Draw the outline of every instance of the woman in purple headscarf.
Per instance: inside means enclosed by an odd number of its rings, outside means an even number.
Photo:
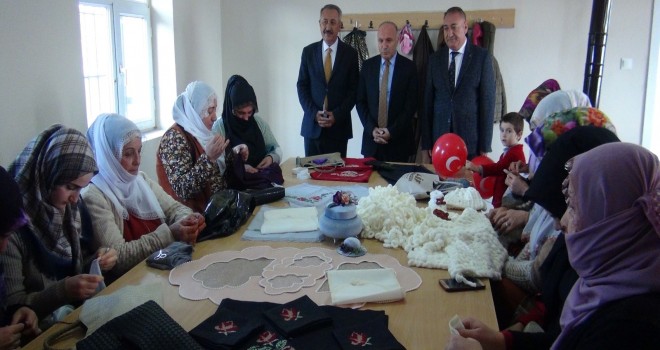
[[[660,168],[658,157],[642,147],[626,143],[604,144],[567,162],[567,168],[572,168],[563,186],[568,208],[561,221],[571,264],[579,276],[565,303],[561,318],[562,331],[552,349],[580,348],[617,349],[657,349],[660,340],[660,265]]]

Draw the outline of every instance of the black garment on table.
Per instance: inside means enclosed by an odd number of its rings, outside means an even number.
[[[76,345],[77,350],[110,350],[115,349],[119,350],[132,349],[150,350],[181,349],[202,350],[203,348],[175,321],[155,302],[151,300],[113,319],[102,326],[89,336],[79,341]]]
[[[536,171],[524,198],[540,205],[556,218],[561,218],[566,210],[567,206],[562,190],[562,184],[568,173],[565,168],[566,162],[577,155],[585,152],[605,143],[621,141],[614,133],[604,128],[590,125],[586,126],[578,126],[561,134],[550,146]]]
[[[428,173],[433,174],[433,172],[421,165],[399,164],[395,164],[374,160],[365,162],[365,164],[373,166],[374,170],[377,170],[380,175],[390,184],[394,185],[401,177],[407,173],[413,172]]]
[[[274,186],[273,184],[282,185],[284,180],[281,168],[279,164],[274,162],[267,167],[259,169],[256,173],[250,173],[245,170],[245,166],[246,162],[238,155],[233,154],[232,150],[228,150],[226,156],[228,168],[227,167],[226,176],[228,187],[237,190],[258,190],[270,188]]]
[[[570,264],[567,250],[565,242],[564,235],[560,234],[554,244],[544,263],[541,266],[540,271],[542,279],[541,294],[541,300],[545,306],[544,323],[541,325],[545,331],[544,333],[535,333],[511,332],[513,339],[513,349],[528,349],[532,350],[541,349],[549,349],[561,332],[561,328],[559,322],[564,303],[573,286],[579,277]]]
[[[417,112],[415,118],[413,119],[414,143],[416,148],[420,146],[421,134],[420,125],[419,121],[426,105],[424,100],[429,57],[434,51],[432,43],[427,30],[428,25],[423,25],[413,48],[413,61],[416,66],[418,80]],[[412,155],[410,161],[414,161],[416,155]]]
[[[265,311],[271,309],[280,304],[265,302],[251,302],[223,299],[219,308],[239,312],[247,318],[256,318],[262,320],[264,324],[264,328],[254,336],[245,341],[238,349],[247,349],[252,346],[260,346],[259,349],[279,349],[290,346],[296,349],[312,349],[319,350],[342,349],[333,336],[333,330],[336,328],[362,324],[374,321],[384,325],[383,334],[387,331],[388,317],[383,311],[363,310],[357,310],[332,306],[319,306],[323,311],[330,316],[332,322],[316,329],[292,338],[287,338],[281,334],[277,330],[264,315]]]
[[[223,104],[222,119],[226,134],[226,136],[230,141],[230,148],[242,144],[247,144],[249,151],[249,155],[246,162],[251,166],[255,167],[263,160],[267,153],[263,135],[254,116],[258,111],[257,99],[254,90],[244,77],[238,75],[233,75],[228,81],[225,93],[225,98]],[[241,119],[233,114],[233,110],[248,103],[252,103],[254,108],[253,115],[249,117],[247,121]]]
[[[565,337],[559,349],[585,349],[614,350],[622,349],[653,350],[660,348],[660,298],[660,294],[654,293],[630,297],[614,301],[602,306],[592,315]]]
[[[343,350],[360,349],[366,348],[376,350],[406,350],[389,331],[383,333],[383,327],[387,328],[387,324],[383,325],[382,320],[378,319],[371,322],[340,328],[333,331],[333,335]]]
[[[264,327],[261,319],[247,317],[242,313],[219,307],[215,314],[210,317],[191,330],[189,334],[202,345],[210,349],[232,349],[239,345],[247,339],[253,336]]]
[[[366,42],[366,31],[360,30],[355,26],[352,31],[345,35],[342,40],[347,44],[352,47],[357,51],[358,55],[358,68],[361,72],[363,62],[369,58],[368,48]]]
[[[306,295],[287,303],[276,306],[264,312],[264,316],[276,327],[278,331],[288,337],[293,337],[326,325],[332,322],[329,315],[324,312],[322,308],[315,303]]]
[[[147,265],[151,267],[163,270],[170,270],[177,266],[192,260],[192,255],[193,249],[192,245],[182,242],[173,242],[168,246],[153,253],[146,260]]]

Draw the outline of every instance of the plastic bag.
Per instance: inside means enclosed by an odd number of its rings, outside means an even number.
[[[210,239],[228,236],[237,231],[247,220],[252,214],[254,210],[254,205],[253,196],[248,193],[231,189],[217,191],[211,197],[205,211],[206,228],[198,235],[198,242]]]

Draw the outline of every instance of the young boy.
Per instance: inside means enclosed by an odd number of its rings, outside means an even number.
[[[511,112],[502,117],[500,123],[500,139],[505,148],[503,153],[497,163],[483,165],[476,165],[468,161],[466,165],[466,169],[479,173],[482,177],[495,176],[496,178],[493,191],[493,198],[492,203],[495,208],[501,207],[502,197],[507,187],[505,183],[506,177],[505,169],[508,169],[510,164],[517,161],[525,162],[525,157],[522,144],[518,144],[522,136],[524,124],[524,119],[518,112]]]

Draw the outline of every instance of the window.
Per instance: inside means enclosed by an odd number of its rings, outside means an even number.
[[[151,25],[147,0],[88,0],[79,4],[83,63],[88,125],[92,123],[100,113],[113,112],[123,115],[137,124],[142,130],[151,129],[156,127],[151,40]]]

